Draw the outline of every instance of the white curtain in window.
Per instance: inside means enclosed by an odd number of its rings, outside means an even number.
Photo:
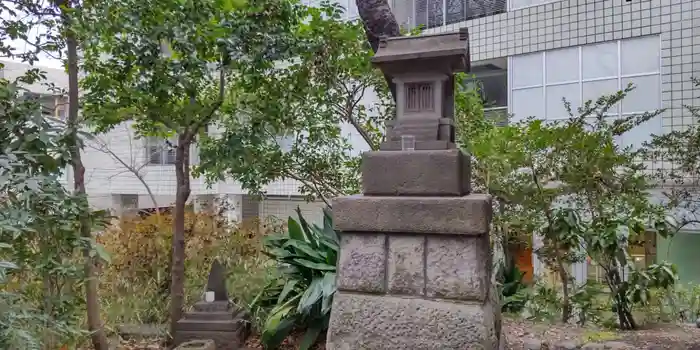
[[[579,78],[579,49],[575,47],[573,48],[569,48],[550,51],[546,53],[546,84],[557,83],[570,82],[574,81],[578,82]]]
[[[647,36],[643,37],[628,39],[621,42],[621,75],[628,75],[650,73],[658,72],[660,65],[660,39],[656,36]]]
[[[542,53],[536,53],[534,54],[530,54],[513,57],[512,64],[512,68],[508,70],[512,75],[512,82],[513,88],[518,88],[530,86],[541,85],[542,83]]]
[[[603,43],[583,46],[581,49],[582,79],[588,79],[614,77],[618,76],[618,59],[617,50],[618,52],[617,42],[607,42]]]
[[[548,86],[546,90],[546,115],[548,120],[553,119],[564,119],[570,117],[565,107],[563,99],[570,103],[572,112],[575,116],[577,110],[580,105],[579,83],[573,83],[571,84],[567,84]]]

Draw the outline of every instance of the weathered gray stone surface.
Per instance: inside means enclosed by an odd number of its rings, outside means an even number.
[[[336,230],[352,232],[378,232],[456,234],[473,235],[487,233],[492,214],[491,197],[481,194],[471,194],[463,197],[396,197],[354,196],[340,197],[333,200],[334,223]]]
[[[208,278],[207,287],[207,291],[213,291],[215,294],[214,301],[229,301],[227,292],[226,287],[226,274],[224,268],[216,258],[212,263],[212,264]]]
[[[384,292],[386,278],[385,274],[386,270],[386,235],[381,233],[355,233],[348,232],[340,234],[340,252],[338,263],[337,288],[341,290],[346,290],[375,293]]]
[[[216,345],[214,340],[210,339],[204,340],[196,340],[185,342],[176,347],[175,350],[216,350]]]
[[[234,333],[229,332],[193,331],[183,331],[177,332],[174,338],[175,344],[181,344],[187,341],[205,339],[210,339],[215,341],[217,350],[239,350],[244,344],[245,339],[247,336],[246,329],[242,328],[240,330]]]
[[[584,344],[581,348],[583,350],[605,350],[605,345],[601,343],[586,343],[588,344]]]
[[[356,294],[341,291],[337,293],[334,299],[327,345],[328,350],[362,349],[383,350],[409,349],[414,350],[494,350],[499,348],[499,331],[495,326],[495,310],[492,305],[479,303],[469,304],[454,303],[413,298]]]
[[[579,345],[576,342],[572,341],[564,341],[559,343],[555,344],[551,347],[554,350],[575,350],[579,349]]]
[[[423,235],[391,235],[389,239],[387,266],[388,292],[392,294],[416,295],[425,295],[425,251],[426,237]]]
[[[491,255],[488,235],[474,236],[457,235],[445,237],[433,235],[427,238],[426,285],[426,296],[449,299],[472,300],[485,301],[489,293],[491,270]]]
[[[122,339],[127,340],[142,340],[154,338],[160,338],[166,336],[168,332],[167,326],[163,325],[151,324],[122,324],[117,326],[117,332]]]
[[[541,350],[543,346],[543,342],[538,339],[525,339],[523,342],[523,346],[525,350]]]
[[[362,168],[363,178],[363,194],[368,195],[404,196],[409,195],[434,196],[462,196],[470,192],[470,158],[460,151],[456,150],[447,150],[403,152],[387,151],[367,152],[363,154]]]
[[[457,148],[455,144],[451,142],[442,140],[436,141],[415,141],[415,150],[438,150],[455,149]],[[380,151],[402,151],[401,141],[388,141],[380,144]]]

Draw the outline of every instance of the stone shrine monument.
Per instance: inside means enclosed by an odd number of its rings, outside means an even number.
[[[195,340],[203,341],[202,350],[211,347],[209,339],[215,343],[215,349],[224,350],[236,350],[242,347],[248,332],[247,315],[241,310],[230,303],[226,289],[225,280],[225,270],[218,260],[214,260],[209,275],[206,290],[214,295],[212,301],[203,300],[194,304],[194,311],[186,312],[184,317],[177,322],[176,330],[173,336],[175,345],[184,345],[189,342],[188,347]]]
[[[491,280],[492,256],[488,232],[492,214],[491,199],[488,195],[470,194],[470,159],[454,145],[454,73],[469,70],[468,35],[466,28],[456,33],[382,39],[373,62],[395,81],[397,88],[397,119],[388,125],[387,140],[379,150],[363,154],[362,170],[364,194],[333,199],[334,224],[342,234],[337,281],[338,290],[334,298],[327,342],[327,349],[342,350],[370,349],[455,350],[475,349],[494,350],[502,347],[500,304],[497,291]]]

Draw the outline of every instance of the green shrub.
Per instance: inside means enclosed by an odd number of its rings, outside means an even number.
[[[509,266],[503,268],[503,281],[501,285],[502,311],[516,313],[522,311],[527,301],[528,296],[527,287],[523,280],[525,273],[520,270],[513,262]]]
[[[143,217],[135,216],[123,217],[106,230],[99,240],[111,256],[111,263],[103,267],[101,275],[101,293],[102,311],[109,327],[119,323],[167,323],[169,297],[172,224],[173,216],[169,213]],[[200,300],[205,288],[212,261],[217,258],[226,269],[228,290],[231,297],[243,306],[247,306],[260,291],[273,277],[274,267],[271,260],[261,253],[261,239],[266,233],[257,222],[237,224],[231,223],[213,214],[204,212],[187,212],[185,216],[186,238],[185,285],[187,307]]]
[[[297,207],[299,221],[289,217],[287,231],[282,234],[266,237],[264,242],[265,252],[276,261],[281,277],[266,287],[253,303],[259,309],[271,309],[266,318],[262,331],[262,341],[266,348],[276,348],[294,328],[307,330],[298,346],[300,350],[309,349],[315,342],[319,334],[326,330],[329,322],[332,299],[336,290],[336,265],[339,247],[337,234],[333,229],[331,213],[324,209],[324,228],[308,224]]]

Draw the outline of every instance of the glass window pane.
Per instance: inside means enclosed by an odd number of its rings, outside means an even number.
[[[509,72],[512,72],[513,82],[513,87],[516,88],[537,85],[541,85],[543,76],[542,57],[542,53],[534,53],[536,54],[531,54],[515,56],[512,59],[512,66]]]
[[[569,115],[561,98],[565,98],[567,102],[571,103],[571,111],[575,116],[580,103],[579,83],[575,83],[571,84],[548,86],[546,88],[546,117],[548,120],[553,119],[561,119],[568,118]]]
[[[582,87],[582,104],[590,100],[594,103],[603,95],[608,95],[613,94],[619,91],[618,86],[618,79],[607,79],[609,80],[604,80],[589,82],[583,82]],[[615,113],[616,112],[611,111],[611,113]]]
[[[546,77],[547,83],[578,81],[579,80],[578,57],[579,59],[578,48],[570,48],[566,49],[556,50],[546,52]]]
[[[621,80],[623,89],[630,83],[634,84],[635,89],[630,92],[621,103],[622,103],[622,113],[628,113],[652,111],[660,108],[660,98],[659,75],[654,75],[650,76],[643,76],[631,78],[624,78]]]
[[[488,108],[497,107],[503,107],[507,106],[507,75],[505,72],[501,74],[479,77],[476,78],[480,81],[479,87],[481,90],[482,97],[484,101],[484,107]]]
[[[513,122],[520,121],[532,116],[543,118],[543,103],[542,88],[528,88],[530,89],[516,90],[512,91],[512,104]]]
[[[648,36],[629,39],[621,41],[621,69],[623,75],[658,72],[660,64],[660,40],[658,36]]]
[[[631,146],[635,148],[638,148],[642,146],[644,142],[652,141],[652,134],[657,135],[662,134],[662,123],[661,116],[659,115],[633,128],[622,135],[621,134],[619,145],[623,147]]]
[[[618,69],[617,42],[610,42],[608,43],[604,43],[592,45],[587,45],[582,47],[582,71],[583,79],[587,79],[618,76]]]
[[[443,9],[443,0],[428,0],[428,28],[438,27],[443,25],[444,16]]]

